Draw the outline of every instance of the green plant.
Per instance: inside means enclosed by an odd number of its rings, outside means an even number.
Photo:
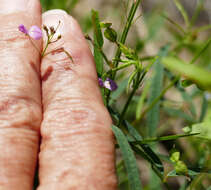
[[[114,91],[102,85],[101,91],[104,102],[108,109],[113,119],[113,124],[112,128],[117,140],[117,147],[122,151],[122,159],[117,165],[117,173],[119,181],[119,188],[122,190],[155,189],[174,189],[174,185],[169,182],[171,177],[176,179],[179,175],[184,177],[184,184],[180,184],[180,189],[208,189],[210,185],[211,164],[210,157],[211,133],[210,129],[211,123],[211,100],[210,96],[211,86],[211,58],[209,53],[211,49],[210,25],[201,26],[199,27],[195,26],[199,14],[203,7],[204,0],[200,0],[191,18],[179,0],[174,0],[175,6],[181,14],[184,20],[184,26],[178,23],[163,11],[159,14],[156,12],[149,15],[143,16],[148,24],[148,36],[144,39],[137,39],[136,48],[129,47],[126,43],[127,37],[130,33],[130,29],[139,17],[136,12],[143,1],[138,0],[134,1],[127,1],[125,7],[129,7],[123,29],[117,32],[111,22],[102,22],[98,12],[93,9],[91,13],[93,30],[93,37],[88,34],[84,36],[92,43],[94,56],[98,75],[102,82],[107,80],[108,78],[114,82],[118,83],[118,88]],[[170,34],[174,40],[166,40],[156,55],[149,55],[143,56],[144,49],[159,33],[161,26],[167,31],[171,31]],[[55,7],[67,10],[73,9],[77,1],[55,1],[45,1],[45,8],[47,9]],[[151,174],[147,184],[141,181],[139,170],[137,162],[142,162],[139,157],[149,163],[148,167]],[[104,45],[106,40],[110,41],[110,46],[116,46],[116,52],[111,59],[104,50]],[[165,149],[170,153],[165,155],[160,153],[159,146],[165,146],[164,142],[169,146]],[[180,54],[186,51],[192,56],[189,60],[184,61]],[[168,93],[172,94],[176,93],[181,97],[180,101],[175,100],[166,95]],[[198,38],[205,30],[208,34],[203,41]],[[180,138],[185,138],[186,145],[181,145]],[[174,132],[183,128],[184,133],[179,134]],[[175,145],[178,149],[171,152]],[[171,122],[180,123],[175,126]],[[154,19],[150,21],[150,16]],[[191,150],[187,149],[191,146]],[[168,167],[164,167],[167,163]],[[199,99],[201,103],[197,102]]]

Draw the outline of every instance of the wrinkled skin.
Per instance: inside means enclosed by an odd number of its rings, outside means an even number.
[[[64,12],[60,10],[54,10],[41,14],[41,8],[38,0],[0,0],[0,93],[0,190],[31,190],[33,186],[34,177],[36,166],[39,165],[39,178],[40,184],[37,190],[116,190],[116,182],[114,162],[114,138],[110,128],[111,124],[111,120],[109,115],[103,104],[98,86],[97,77],[93,58],[79,26],[75,20]],[[28,38],[17,29],[20,24],[24,24],[28,28],[33,25],[38,25],[57,26],[59,21],[62,21],[57,33],[62,35],[62,39],[56,43],[50,45],[48,51],[63,47],[73,56],[74,64],[70,60],[64,53],[60,52],[49,54],[41,60],[40,55]],[[41,50],[47,38],[44,35],[44,40],[35,41],[37,47]]]

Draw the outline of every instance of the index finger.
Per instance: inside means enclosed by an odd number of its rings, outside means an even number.
[[[41,26],[41,8],[38,0],[0,0],[0,82],[0,189],[7,190],[31,190],[33,185],[34,172],[36,164],[39,140],[39,128],[42,117],[41,106],[41,96],[40,87],[39,66],[40,58],[39,53],[26,35],[18,31],[18,25],[23,24],[28,28],[33,25]],[[41,40],[35,44],[40,51],[41,49]]]

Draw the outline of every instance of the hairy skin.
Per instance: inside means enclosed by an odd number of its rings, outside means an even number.
[[[39,176],[40,184],[37,190],[115,190],[117,182],[115,174],[114,139],[111,129],[111,119],[106,109],[103,104],[98,86],[97,77],[93,58],[79,26],[75,20],[64,12],[60,10],[54,10],[44,13],[42,19],[44,25],[51,26],[57,26],[60,20],[61,24],[57,32],[62,35],[62,39],[55,43],[49,46],[48,51],[64,48],[73,58],[73,64],[64,52],[60,51],[48,55],[43,58],[40,70],[40,55],[26,36],[18,31],[17,28],[21,23],[28,27],[32,25],[37,25],[41,28],[41,8],[38,0],[0,0],[0,21],[1,25],[0,32],[0,133],[0,190],[32,190],[34,174],[38,158],[39,160]],[[37,47],[42,50],[41,40],[35,42]],[[44,35],[44,44],[47,39]],[[38,147],[41,140],[41,148]]]

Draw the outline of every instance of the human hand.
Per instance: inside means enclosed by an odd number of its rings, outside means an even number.
[[[41,8],[38,0],[0,0],[0,21],[1,25],[0,32],[0,104],[0,190],[31,190],[33,186],[34,175],[36,166],[39,161],[39,176],[40,184],[37,190],[112,190],[116,189],[116,183],[114,159],[114,145],[113,136],[110,128],[111,124],[111,120],[109,115],[103,104],[98,86],[97,77],[94,62],[91,53],[80,29],[76,21],[61,10],[55,10],[49,11],[41,15]],[[58,25],[59,21],[62,21],[57,32],[61,34],[62,38],[57,42],[50,45],[48,51],[54,50],[59,47],[63,47],[72,56],[74,63],[71,62],[67,55],[61,52],[46,55],[42,60],[38,52],[27,36],[19,32],[17,28],[21,23],[28,27],[35,25],[41,27],[41,23],[49,27]],[[34,42],[37,48],[42,52],[42,46],[46,44],[46,38],[44,35],[44,41],[40,40]],[[41,142],[41,146],[39,149],[39,142]]]

